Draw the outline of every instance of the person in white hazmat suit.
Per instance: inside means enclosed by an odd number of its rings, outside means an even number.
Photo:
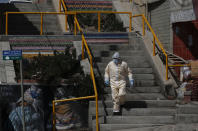
[[[126,62],[122,61],[118,52],[115,52],[113,56],[112,55],[113,61],[109,62],[105,70],[105,83],[106,85],[110,85],[112,93],[113,107],[113,113],[120,112],[120,106],[124,104],[125,103],[126,87],[126,76],[128,76],[130,83],[130,87],[132,87],[134,83],[134,78],[133,80],[132,72],[128,66]]]

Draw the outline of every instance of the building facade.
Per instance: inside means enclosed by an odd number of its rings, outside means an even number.
[[[198,20],[198,1],[196,0],[157,0],[159,1],[150,2],[148,5],[148,11],[147,16],[154,30],[166,49],[171,52],[182,57],[187,60],[193,59],[197,59],[198,57],[198,53],[195,52],[198,48],[198,41],[196,37],[198,34]]]

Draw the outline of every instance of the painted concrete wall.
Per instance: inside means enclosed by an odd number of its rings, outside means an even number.
[[[173,32],[172,23],[179,22],[189,21],[196,20],[196,17],[198,17],[198,15],[196,15],[196,10],[195,6],[196,0],[161,0],[159,1],[158,1],[151,3],[148,4],[148,10],[149,14],[148,18],[150,21],[151,25],[162,43],[167,50],[171,52],[173,52]]]
[[[170,4],[169,0],[160,0],[162,1],[155,2],[148,5],[149,19],[152,27],[160,40],[164,46],[167,50],[170,50]]]

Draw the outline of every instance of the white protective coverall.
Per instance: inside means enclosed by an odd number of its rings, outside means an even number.
[[[105,80],[109,80],[110,78],[110,84],[112,92],[112,96],[114,107],[113,105],[113,110],[116,112],[120,110],[120,105],[123,105],[125,101],[126,89],[126,80],[127,74],[129,79],[129,80],[133,80],[132,73],[132,72],[128,66],[126,62],[122,61],[118,64],[116,65],[112,60],[107,66],[105,70]]]

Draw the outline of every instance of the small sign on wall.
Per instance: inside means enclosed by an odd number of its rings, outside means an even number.
[[[3,60],[21,60],[22,58],[22,50],[3,50]]]

